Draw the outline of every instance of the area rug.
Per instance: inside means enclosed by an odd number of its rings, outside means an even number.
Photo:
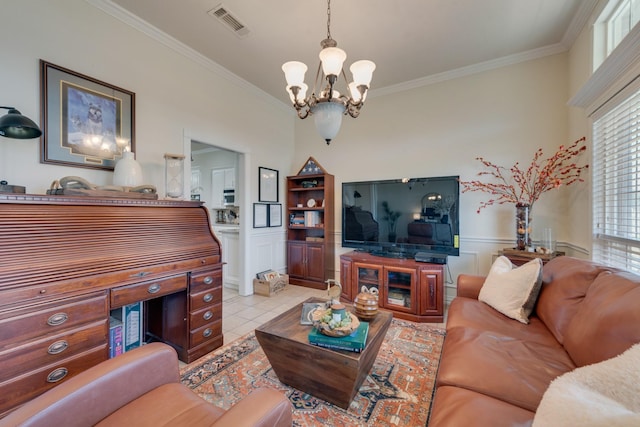
[[[227,409],[258,387],[267,387],[283,391],[292,403],[294,427],[319,426],[425,426],[428,418],[440,355],[445,333],[443,329],[426,324],[421,324],[394,319],[391,324],[373,367],[350,406],[345,410],[280,382],[272,369],[253,332],[248,334],[181,369],[181,381],[206,400],[217,406]]]

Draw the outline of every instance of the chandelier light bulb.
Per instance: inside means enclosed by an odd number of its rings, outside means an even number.
[[[342,69],[343,64],[347,56],[345,52],[341,49],[336,47],[328,47],[321,50],[319,54],[319,57],[321,61],[324,74],[328,76],[333,75],[338,76]]]
[[[365,99],[366,101],[366,94],[369,92],[365,92],[363,98],[362,96],[359,89],[355,82],[351,82],[350,84],[349,82],[349,90],[351,97],[355,103],[364,102]]]
[[[304,80],[305,74],[307,70],[307,66],[303,63],[298,61],[290,61],[283,64],[282,69],[285,74],[285,76],[288,86],[300,86],[300,87],[304,84]]]
[[[305,83],[301,83],[303,84],[297,86],[299,89],[297,95],[294,95],[294,91],[292,90],[292,86],[288,85],[286,86],[286,90],[289,95],[291,102],[295,104],[297,102],[303,103],[306,98],[306,93],[308,89],[308,85],[305,84]]]

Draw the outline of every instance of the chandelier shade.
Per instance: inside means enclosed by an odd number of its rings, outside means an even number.
[[[376,68],[375,64],[371,61],[367,60],[362,60],[354,62],[351,66],[350,70],[353,76],[353,82],[357,85],[362,85],[369,86],[372,79],[373,72]]]
[[[283,64],[282,69],[285,74],[285,76],[288,86],[299,86],[305,83],[304,82],[305,74],[308,68],[304,63],[296,61],[290,61]]]
[[[316,128],[321,137],[329,144],[332,139],[336,136],[340,129],[342,121],[342,117],[345,111],[345,106],[341,103],[332,101],[330,102],[324,102],[316,104],[312,109],[312,113],[314,117]]]
[[[323,72],[327,76],[331,75],[338,76],[342,70],[342,67],[347,55],[343,50],[336,47],[328,47],[323,49],[322,49],[319,55],[322,65]]]
[[[354,118],[358,117],[367,95],[374,71],[376,67],[373,61],[367,60],[360,60],[353,63],[350,68],[353,80],[349,83],[343,68],[347,55],[345,51],[337,47],[337,42],[331,38],[330,29],[331,12],[330,7],[330,0],[327,0],[327,38],[321,41],[320,62],[311,94],[307,96],[309,87],[304,82],[305,74],[308,68],[304,63],[297,61],[286,62],[282,67],[287,83],[286,90],[299,118],[304,119],[310,115],[314,116],[317,130],[328,145],[339,131],[342,121],[342,116],[347,114]],[[344,88],[342,94],[336,88],[339,81]],[[344,81],[340,81],[341,75]]]

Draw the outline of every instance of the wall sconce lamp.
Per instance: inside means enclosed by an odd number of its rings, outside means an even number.
[[[5,109],[9,110],[8,113],[0,118],[0,136],[17,139],[30,139],[40,137],[42,133],[40,129],[32,120],[21,114],[18,110],[13,107],[0,106],[0,109]]]

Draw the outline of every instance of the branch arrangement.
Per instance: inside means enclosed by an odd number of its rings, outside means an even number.
[[[482,157],[476,158],[489,170],[480,172],[478,176],[490,176],[497,182],[483,182],[479,180],[465,181],[460,181],[463,193],[469,191],[478,191],[489,193],[493,198],[481,203],[477,211],[479,213],[481,209],[492,205],[509,203],[533,206],[542,194],[563,185],[567,186],[577,182],[584,182],[580,175],[589,165],[579,166],[575,163],[575,158],[586,150],[585,137],[583,137],[567,147],[561,145],[555,154],[546,160],[541,160],[544,151],[540,148],[536,152],[532,162],[526,170],[521,169],[518,161],[509,169],[496,165]]]

